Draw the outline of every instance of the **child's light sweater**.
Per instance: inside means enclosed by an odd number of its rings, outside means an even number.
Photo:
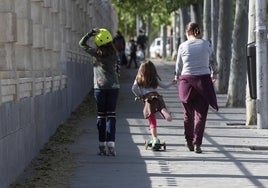
[[[132,92],[133,92],[135,96],[142,96],[148,93],[153,92],[157,92],[157,88],[143,88],[139,87],[136,81],[137,80],[135,80],[132,86]],[[171,87],[173,84],[173,82],[165,82],[158,80],[158,87],[164,88],[165,89]]]

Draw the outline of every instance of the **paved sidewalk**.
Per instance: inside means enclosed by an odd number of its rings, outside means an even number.
[[[150,139],[147,120],[143,119],[141,102],[135,102],[131,89],[136,73],[137,69],[125,69],[123,66],[122,70],[120,99],[118,104],[117,117],[117,137],[116,146],[118,155],[114,157],[96,156],[98,142],[95,121],[95,117],[88,117],[78,125],[86,128],[87,132],[81,136],[78,143],[73,144],[71,148],[77,155],[76,161],[78,166],[73,176],[71,187],[76,188],[156,188],[160,187],[164,188],[168,187],[189,188],[216,188],[264,187],[268,187],[268,130],[258,130],[255,126],[251,127],[247,127],[243,125],[245,121],[245,108],[225,108],[226,95],[218,95],[218,101],[220,108],[219,112],[215,112],[212,108],[209,112],[202,148],[203,154],[197,154],[189,151],[184,147],[183,120],[182,110],[177,95],[177,89],[173,87],[167,90],[159,90],[173,116],[173,122],[167,122],[158,116],[158,134],[160,139],[166,141],[167,145],[167,150],[162,152],[154,152],[150,149],[146,150],[144,146],[145,140]],[[158,70],[162,80],[166,81],[173,78],[174,64],[164,64],[159,61],[155,61]]]

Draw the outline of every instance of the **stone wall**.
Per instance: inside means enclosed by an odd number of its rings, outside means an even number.
[[[0,37],[0,187],[7,187],[29,163],[55,131],[59,124],[65,121],[70,114],[81,102],[92,86],[92,67],[90,63],[91,57],[86,54],[79,48],[78,43],[81,37],[93,27],[106,27],[114,34],[117,26],[117,16],[109,1],[105,0],[0,0]]]

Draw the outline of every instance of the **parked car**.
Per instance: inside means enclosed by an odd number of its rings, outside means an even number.
[[[152,58],[161,58],[163,54],[162,53],[163,43],[163,39],[162,37],[159,37],[155,38],[151,44],[149,50],[151,59]],[[167,39],[166,50],[166,54],[167,56],[171,56],[170,39]]]

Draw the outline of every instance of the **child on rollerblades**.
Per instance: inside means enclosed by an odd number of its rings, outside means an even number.
[[[97,107],[97,123],[99,143],[99,155],[109,155],[114,156],[116,155],[115,148],[116,119],[116,108],[119,90],[119,81],[118,56],[115,48],[112,42],[113,40],[111,34],[107,29],[103,28],[100,29],[96,28],[90,31],[89,33],[85,34],[79,42],[79,45],[89,54],[94,57],[93,67],[94,75],[94,96],[96,101]],[[86,43],[90,38],[94,38],[94,41],[97,47],[91,47]]]
[[[172,118],[170,113],[167,109],[164,101],[161,95],[157,92],[157,88],[159,87],[164,88],[168,88],[176,83],[175,79],[171,82],[166,83],[161,81],[161,80],[158,74],[155,66],[151,61],[147,60],[143,62],[142,62],[139,68],[134,82],[132,87],[132,91],[136,97],[137,97],[143,101],[144,103],[143,115],[149,121],[149,125],[152,138],[152,148],[155,149],[155,144],[160,144],[160,140],[157,137],[157,131],[156,112],[160,113],[162,117],[168,121],[172,121]]]

